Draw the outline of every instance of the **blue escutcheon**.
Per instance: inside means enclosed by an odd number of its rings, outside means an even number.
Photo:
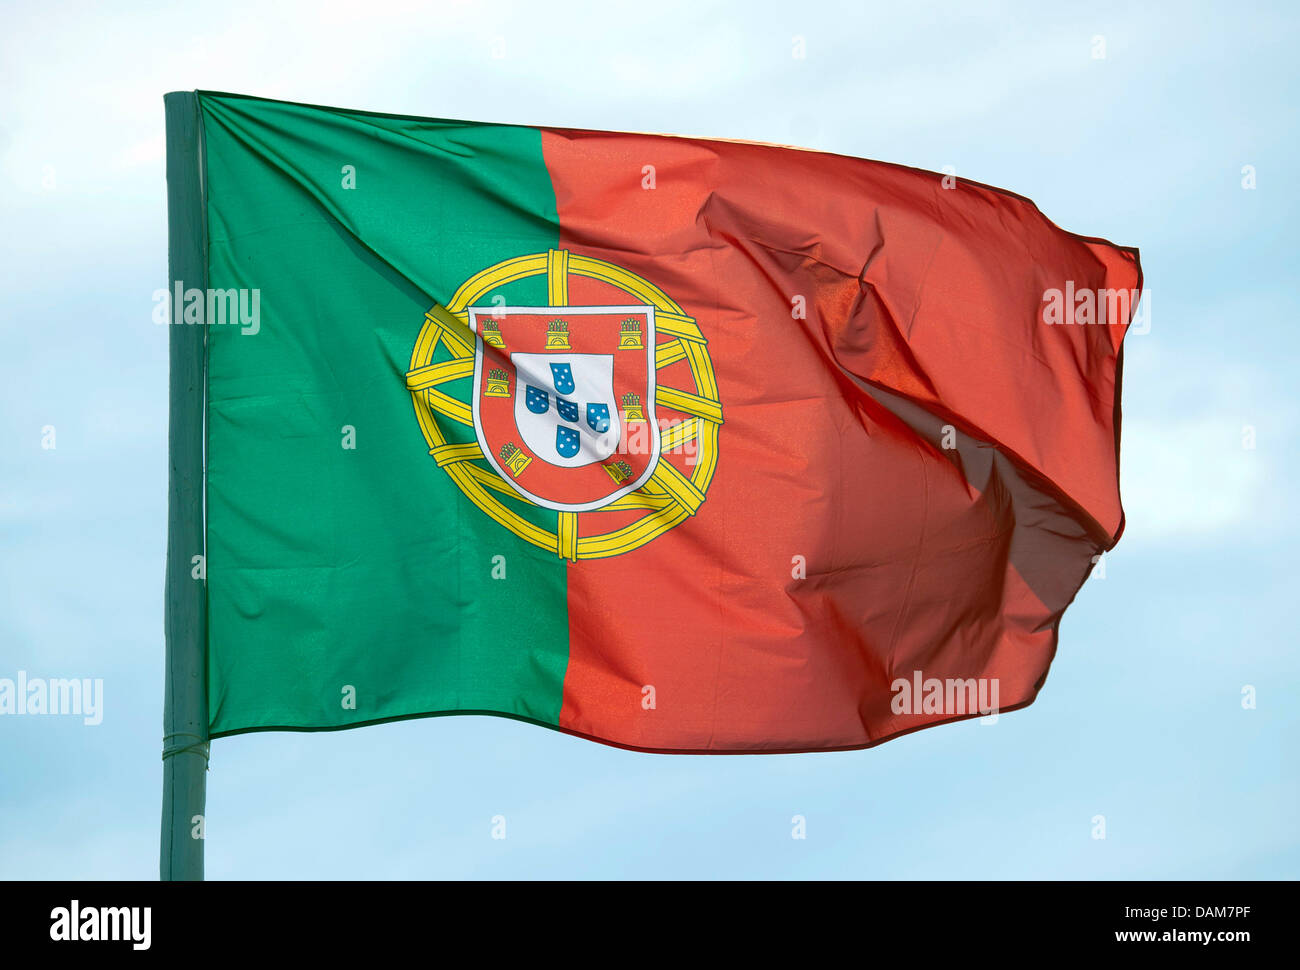
[[[586,409],[586,417],[588,425],[597,433],[602,434],[608,431],[610,426],[610,410],[608,404],[598,404],[588,403]]]
[[[526,394],[526,405],[529,411],[535,414],[545,414],[549,409],[549,397],[548,393],[540,388],[528,384]]]
[[[564,427],[556,427],[556,451],[562,458],[572,458],[578,453],[580,445],[580,437],[578,431]]]
[[[570,394],[574,392],[575,386],[571,365],[567,363],[559,364],[552,363],[550,366],[553,377],[555,389],[558,394]]]

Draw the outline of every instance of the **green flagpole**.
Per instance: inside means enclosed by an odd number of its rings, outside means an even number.
[[[165,598],[165,682],[160,876],[161,880],[202,880],[204,873],[203,837],[209,736],[206,688],[206,565],[204,544],[205,326],[180,324],[180,307],[173,295],[170,326],[168,535]],[[201,124],[197,94],[191,92],[165,94],[170,291],[207,287],[205,203]]]

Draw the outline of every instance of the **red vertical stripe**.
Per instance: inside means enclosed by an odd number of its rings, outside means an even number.
[[[694,317],[708,340],[724,412],[719,465],[703,505],[692,518],[632,553],[573,564],[569,574],[570,655],[560,726],[617,743],[664,750],[796,750],[863,745],[952,715],[899,717],[890,710],[892,681],[922,669],[928,677],[999,677],[1002,709],[1031,701],[1055,649],[1055,622],[1085,574],[1090,555],[1113,539],[1121,522],[1116,473],[1116,353],[1125,326],[1049,327],[1040,321],[1044,289],[1138,286],[1133,254],[1061,232],[1021,198],[968,184],[948,192],[928,173],[823,154],[691,139],[547,130],[542,139],[561,223],[560,247],[614,262],[658,285]],[[1011,458],[1035,491],[972,479],[970,468],[917,432],[869,391],[887,390]],[[1065,509],[1078,534],[1043,553],[1027,531],[1031,505]],[[807,305],[805,320],[791,313],[798,297]],[[654,166],[654,188],[643,188],[646,166]]]

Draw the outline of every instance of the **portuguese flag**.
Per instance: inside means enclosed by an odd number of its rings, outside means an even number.
[[[865,747],[927,725],[1029,705],[1045,682],[1064,610],[1124,525],[1118,490],[1121,346],[1142,286],[1137,251],[1058,229],[1029,200],[1006,191],[900,166],[804,150],[723,140],[475,123],[374,113],[203,92],[169,96],[172,391],[172,495],[167,623],[175,684],[197,684],[202,710],[190,735],[216,737],[260,730],[323,730],[440,714],[498,714],[627,748],[664,752],[787,752]],[[182,674],[181,646],[199,660]]]

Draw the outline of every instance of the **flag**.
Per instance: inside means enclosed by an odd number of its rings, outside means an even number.
[[[623,747],[660,752],[772,752],[862,748],[925,726],[1029,705],[1045,682],[1064,610],[1124,526],[1118,485],[1121,343],[1141,293],[1137,251],[1058,229],[1027,198],[951,176],[814,151],[734,141],[440,120],[198,92],[194,136],[168,148],[198,157],[196,192],[173,192],[172,228],[200,239],[196,278],[172,280],[172,326],[202,342],[203,518],[192,581],[206,585],[203,675],[210,737],[273,729],[322,730],[439,714],[498,714]]]

